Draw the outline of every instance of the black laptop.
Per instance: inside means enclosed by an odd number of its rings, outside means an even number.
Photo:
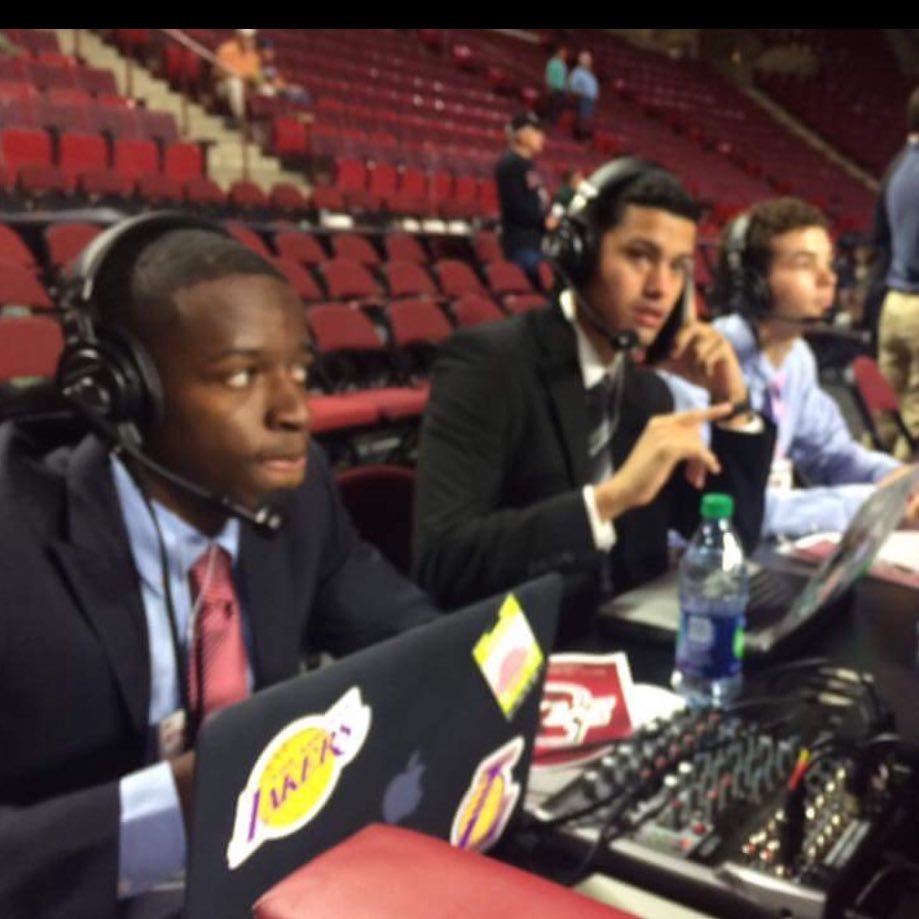
[[[745,654],[766,655],[811,623],[820,612],[828,610],[846,598],[849,587],[867,571],[884,542],[902,518],[910,493],[919,487],[919,468],[915,468],[874,491],[862,504],[830,556],[816,568],[795,563],[781,557],[772,558],[763,566],[751,565],[750,598],[746,615]],[[676,571],[671,571],[660,578],[609,600],[599,609],[599,626],[615,634],[639,633],[646,637],[673,641],[679,626],[678,577]]]
[[[497,840],[523,800],[547,659],[554,639],[561,589],[560,577],[550,575],[455,613],[262,692],[205,722],[198,739],[194,811],[190,836],[186,913],[188,919],[251,917],[251,906],[264,891],[312,858],[374,821],[403,825],[450,841],[457,846],[485,850]]]

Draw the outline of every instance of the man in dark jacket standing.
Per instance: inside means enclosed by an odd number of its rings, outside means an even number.
[[[495,175],[500,205],[503,249],[506,258],[521,267],[534,283],[538,285],[538,265],[542,261],[541,242],[545,231],[553,229],[558,219],[549,215],[549,196],[533,160],[544,149],[546,136],[539,118],[534,113],[522,113],[514,116],[508,127],[510,146],[496,166]]]

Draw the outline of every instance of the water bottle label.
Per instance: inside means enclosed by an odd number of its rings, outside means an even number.
[[[684,612],[678,637],[676,659],[677,669],[687,676],[709,680],[718,680],[735,676],[740,673],[743,653],[744,615],[714,616]]]

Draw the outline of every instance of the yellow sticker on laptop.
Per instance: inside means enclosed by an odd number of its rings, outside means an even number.
[[[511,719],[535,683],[544,661],[544,656],[524,612],[515,596],[510,593],[501,605],[495,625],[479,639],[473,650],[473,656],[506,718]]]

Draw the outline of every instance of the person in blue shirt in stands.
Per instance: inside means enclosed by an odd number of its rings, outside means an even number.
[[[713,306],[728,313],[713,323],[734,347],[748,386],[752,407],[773,420],[777,428],[776,446],[763,520],[763,536],[795,538],[812,532],[841,531],[876,484],[903,468],[894,457],[862,446],[853,437],[834,399],[819,386],[815,357],[803,336],[809,322],[821,321],[834,302],[836,283],[833,246],[825,216],[815,207],[792,197],[760,202],[727,226],[714,281]],[[675,375],[663,372],[679,410],[707,405],[707,394]],[[793,487],[795,475],[809,487]]]
[[[589,51],[584,50],[579,53],[576,67],[572,69],[568,79],[568,89],[576,97],[577,115],[577,121],[575,125],[575,136],[581,140],[588,139],[592,134],[592,127],[599,91],[598,81],[593,71],[592,56]]]

